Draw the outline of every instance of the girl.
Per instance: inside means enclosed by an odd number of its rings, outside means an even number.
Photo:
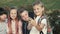
[[[18,14],[17,9],[13,8],[12,8],[9,13],[8,20],[8,31],[7,29],[8,34],[22,34],[22,23],[20,19],[19,21],[17,16]]]
[[[44,4],[43,6],[42,2],[38,2],[40,1],[36,2],[33,4],[33,8],[35,15],[34,19],[36,22],[31,25],[33,25],[31,30],[30,33],[31,34],[47,34],[47,20],[45,19],[44,12]]]

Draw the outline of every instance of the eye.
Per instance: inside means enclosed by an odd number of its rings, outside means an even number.
[[[15,12],[14,14],[16,14]]]
[[[36,9],[39,10],[39,8]]]

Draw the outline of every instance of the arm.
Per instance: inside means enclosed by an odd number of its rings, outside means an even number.
[[[47,21],[48,20],[44,19],[40,22],[42,23],[38,23],[40,24],[35,26],[37,29],[37,30],[41,31],[44,27],[45,26],[47,25]]]
[[[38,24],[40,25],[36,24],[36,23],[33,19],[31,24],[36,27],[37,30],[40,31],[42,30],[47,23],[46,19],[44,19],[41,21],[42,22]]]
[[[43,27],[44,29],[45,24],[42,23],[39,25],[34,26],[36,27],[38,31],[42,31]]]

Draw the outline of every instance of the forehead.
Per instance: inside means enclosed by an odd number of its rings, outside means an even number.
[[[37,4],[33,6],[33,8],[38,7],[42,7],[42,5],[41,4]]]
[[[29,14],[27,13],[29,12],[25,10],[25,11],[20,14],[22,15]]]
[[[16,13],[17,11],[17,9],[12,9],[11,8],[10,13]]]

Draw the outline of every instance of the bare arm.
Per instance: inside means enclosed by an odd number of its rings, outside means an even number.
[[[42,31],[42,29],[43,29],[45,25],[41,23],[40,25],[36,25],[35,27],[36,27],[38,31]]]
[[[33,21],[32,25],[35,26],[38,31],[41,31],[44,27],[46,23],[46,19],[44,19],[41,21],[42,22],[38,24],[40,25],[36,24],[36,23],[33,19]]]
[[[38,29],[37,30],[41,31],[44,27],[45,25],[46,27],[47,23],[46,19],[44,19],[41,21],[42,22],[38,24],[40,25],[36,25],[34,26]]]

